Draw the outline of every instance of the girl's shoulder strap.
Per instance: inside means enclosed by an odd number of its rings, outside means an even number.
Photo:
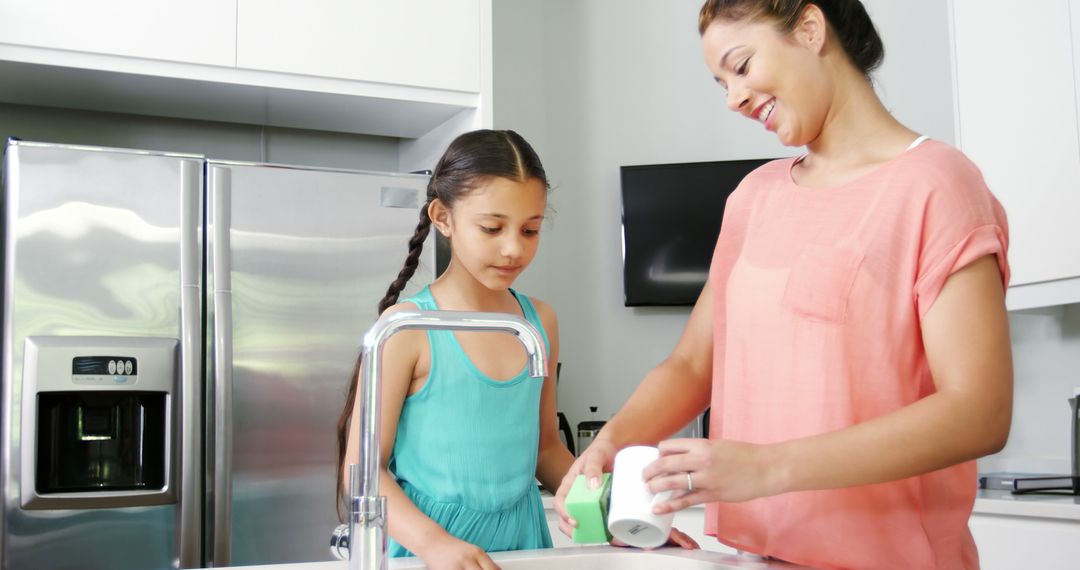
[[[412,296],[408,298],[400,300],[399,302],[408,302],[417,306],[419,310],[438,310],[438,307],[435,302],[433,295],[431,294],[429,285],[424,287],[424,288]]]
[[[514,289],[510,287],[510,291],[518,302],[527,321],[534,325],[540,332],[549,351],[550,349],[550,343],[545,329],[537,311],[531,299],[526,295],[518,292]]]

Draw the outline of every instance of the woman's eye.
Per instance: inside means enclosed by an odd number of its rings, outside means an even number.
[[[740,76],[744,76],[748,69],[749,57],[740,63],[736,69],[736,73]]]
[[[485,233],[490,234],[494,234],[498,233],[501,229],[502,228],[495,228],[483,226],[480,226],[481,230]]]
[[[541,230],[537,229],[525,228],[522,231],[523,234],[527,236],[535,236],[539,234]]]

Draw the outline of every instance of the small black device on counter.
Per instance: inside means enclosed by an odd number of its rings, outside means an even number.
[[[570,424],[565,415],[561,412],[557,412],[558,426],[560,433],[565,445],[571,454],[576,456],[575,446],[573,434]]]
[[[577,430],[577,454],[579,457],[592,442],[606,423],[605,421],[596,420],[580,421]],[[589,406],[590,412],[594,414],[598,411],[597,406]]]
[[[1015,494],[1080,494],[1080,477],[1068,475],[1058,475],[1027,473],[997,472],[979,474],[979,488],[990,490],[1000,490],[1009,491]]]
[[[576,456],[575,449],[574,435],[569,422],[564,413],[560,411],[557,414],[558,429],[560,433],[560,437],[571,454]],[[562,363],[558,361],[556,368],[556,381],[557,387],[561,376],[561,371]]]
[[[1073,397],[1068,399],[1071,409],[1071,454],[1072,476],[1075,478],[1080,476],[1080,392]]]

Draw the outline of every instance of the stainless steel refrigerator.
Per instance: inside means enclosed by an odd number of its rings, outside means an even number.
[[[376,304],[400,269],[424,199],[427,176],[215,161],[203,156],[12,141],[5,148],[3,207],[3,367],[1,568],[144,570],[329,560],[328,537],[338,522],[335,503],[336,425],[362,334],[376,319]],[[422,286],[435,275],[434,247],[428,247],[409,290]]]

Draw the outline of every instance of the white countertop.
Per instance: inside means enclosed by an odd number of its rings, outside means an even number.
[[[1008,491],[998,490],[979,490],[974,507],[974,514],[986,514],[1033,517],[1064,520],[1080,522],[1080,496],[1027,494],[1019,495],[1014,495]]]

